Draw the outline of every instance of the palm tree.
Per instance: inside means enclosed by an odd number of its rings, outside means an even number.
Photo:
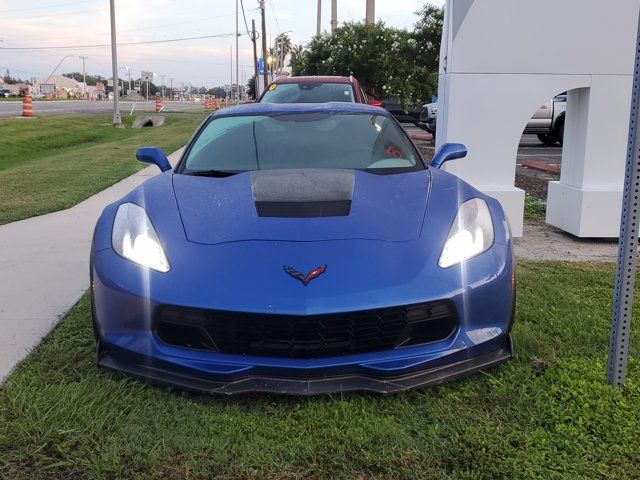
[[[284,61],[285,57],[289,54],[292,48],[291,38],[286,34],[280,34],[274,38],[274,47],[277,55],[274,57],[277,63],[278,70],[281,70],[284,65]]]
[[[305,52],[305,50],[302,44],[300,44],[292,47],[289,53],[290,53],[290,65],[293,64],[301,62],[304,56]]]

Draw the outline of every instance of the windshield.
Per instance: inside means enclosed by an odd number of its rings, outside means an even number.
[[[294,168],[317,168],[362,169],[385,173],[420,169],[424,168],[418,153],[399,126],[387,116],[374,114],[332,113],[279,113],[270,115],[249,115],[213,118],[200,132],[190,148],[181,168],[181,173],[194,173],[210,171],[225,172]]]
[[[260,101],[272,103],[312,103],[343,102],[354,103],[354,99],[353,90],[351,84],[339,83],[314,83],[291,83],[271,84]]]

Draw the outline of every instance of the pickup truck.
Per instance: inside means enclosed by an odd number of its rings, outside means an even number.
[[[555,97],[540,107],[525,127],[524,134],[536,134],[539,140],[548,145],[553,145],[559,142],[561,146],[563,142],[567,95],[565,93]]]
[[[536,134],[539,140],[548,145],[563,144],[564,128],[566,109],[566,93],[555,97],[540,107],[525,127],[524,134]],[[423,105],[420,114],[418,126],[430,133],[436,138],[437,120],[437,104],[432,103]]]
[[[432,134],[435,142],[436,136],[438,103],[430,103],[422,106],[419,116],[419,121],[418,126],[427,132]]]

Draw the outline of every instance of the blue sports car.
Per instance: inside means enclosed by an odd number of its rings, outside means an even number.
[[[465,147],[447,143],[428,165],[394,117],[382,109],[360,104],[259,104],[223,109],[213,114],[197,129],[174,169],[158,147],[143,147],[136,153],[139,161],[156,164],[163,171],[105,209],[96,225],[91,252],[92,303],[98,365],[165,385],[207,392],[228,394],[253,391],[308,394],[362,390],[393,392],[442,382],[507,360],[512,354],[510,331],[514,316],[515,281],[509,227],[500,204],[439,167],[445,161],[466,156]]]

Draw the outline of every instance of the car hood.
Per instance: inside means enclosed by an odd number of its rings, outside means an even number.
[[[173,174],[172,179],[177,205],[187,238],[191,242],[207,244],[254,240],[283,241],[322,241],[355,239],[393,241],[407,241],[420,236],[429,194],[431,174],[429,170],[383,175],[351,170],[301,169],[246,172],[223,178]]]

